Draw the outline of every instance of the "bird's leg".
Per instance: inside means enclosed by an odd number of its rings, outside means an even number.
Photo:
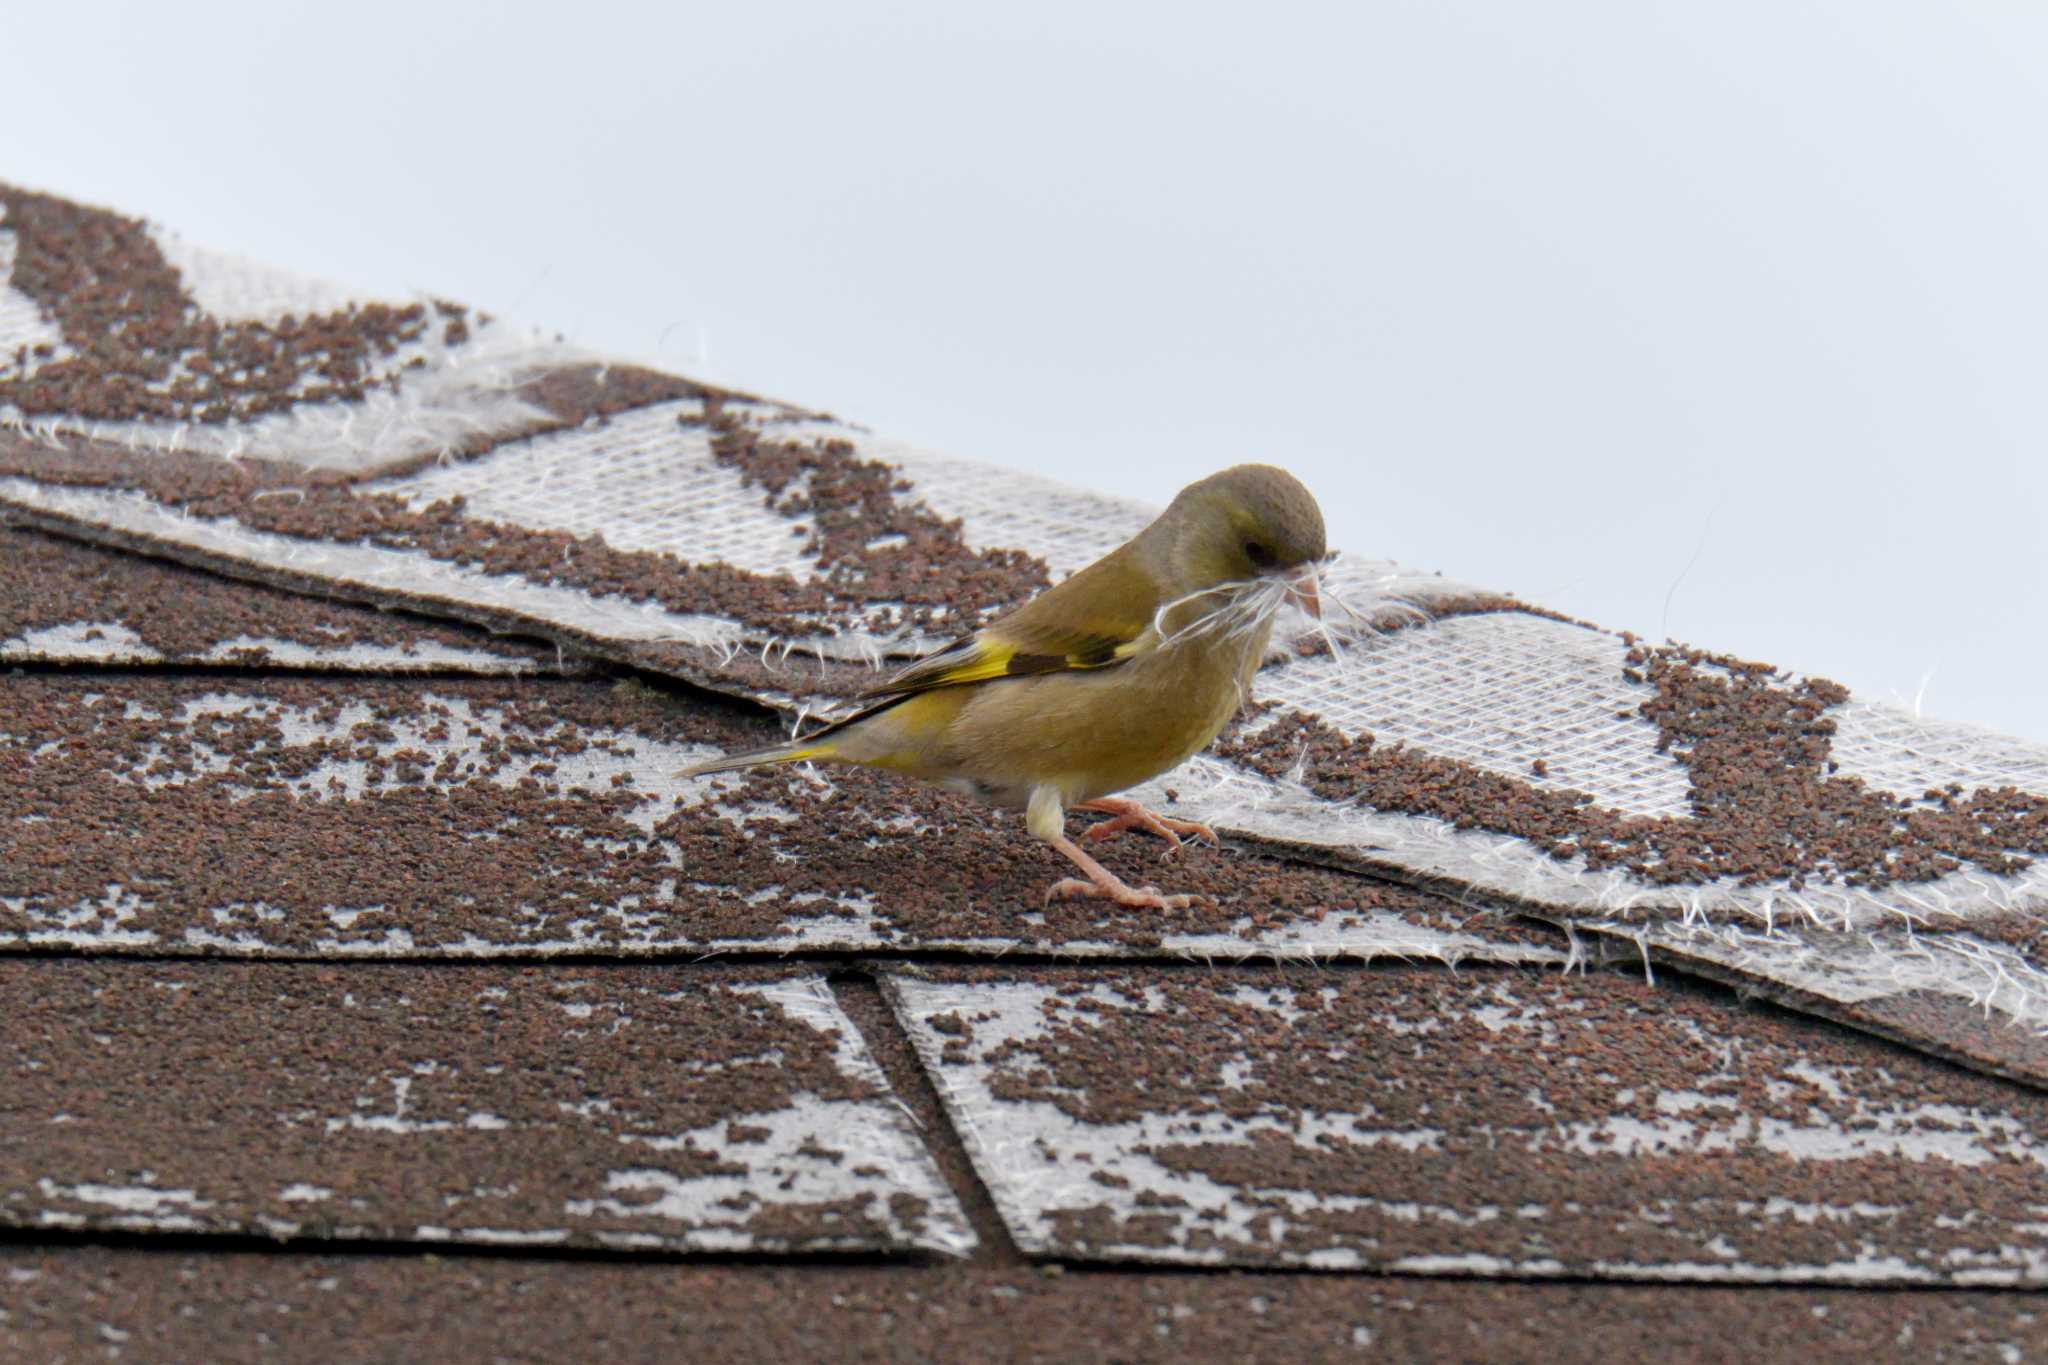
[[[1086,879],[1068,878],[1054,883],[1046,893],[1047,903],[1056,898],[1103,898],[1131,908],[1183,909],[1193,904],[1196,898],[1186,894],[1164,894],[1156,887],[1132,888],[1102,866],[1063,833],[1049,840],[1050,845],[1068,858],[1086,874]]]
[[[1198,838],[1220,848],[1220,840],[1214,830],[1206,824],[1163,817],[1130,799],[1110,797],[1079,803],[1075,809],[1106,813],[1114,818],[1094,824],[1083,832],[1083,837],[1091,842],[1107,839],[1127,829],[1136,828],[1155,834],[1167,841],[1169,855],[1181,847],[1181,835]]]
[[[1166,895],[1154,887],[1132,888],[1110,873],[1064,834],[1064,805],[1060,793],[1052,786],[1041,786],[1031,791],[1026,814],[1027,828],[1070,860],[1085,874],[1086,879],[1066,878],[1050,886],[1045,899],[1078,897],[1102,898],[1131,908],[1184,909],[1195,901],[1192,895]]]

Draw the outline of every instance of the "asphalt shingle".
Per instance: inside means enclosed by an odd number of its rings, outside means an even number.
[[[1308,971],[1256,967],[1201,971],[970,968],[893,973],[888,987],[1017,1243],[1035,1256],[1501,1275],[1721,1281],[2032,1284],[2048,1279],[2048,1257],[2038,1240],[2048,1181],[2048,1095],[1967,1072],[1819,1021],[1618,972],[1418,968]]]
[[[957,1204],[850,1021],[820,977],[797,970],[715,970],[581,965],[569,968],[136,962],[20,958],[0,963],[0,1014],[10,1020],[0,1088],[0,1219],[20,1230],[237,1234],[284,1239],[728,1251],[963,1252],[975,1241]]]

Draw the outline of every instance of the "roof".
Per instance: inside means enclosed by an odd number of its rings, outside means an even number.
[[[763,742],[847,697],[869,673],[1057,580],[1143,523],[1146,509],[899,447],[828,417],[592,358],[444,302],[374,301],[202,254],[170,262],[145,224],[0,187],[0,664],[0,1069],[0,1345],[25,1356],[376,1356],[401,1331],[455,1354],[814,1354],[1314,1354],[1374,1346],[1412,1353],[1601,1356],[1647,1344],[1709,1356],[1944,1343],[2026,1352],[2048,1277],[2048,1002],[2039,937],[2048,835],[2048,755],[1860,700],[1829,682],[1559,619],[1503,594],[1352,560],[1334,578],[1370,631],[1295,642],[1219,746],[1142,793],[1227,834],[1172,867],[1193,907],[1134,915],[1039,896],[1057,861],[1003,815],[865,772],[674,775],[700,755]]]

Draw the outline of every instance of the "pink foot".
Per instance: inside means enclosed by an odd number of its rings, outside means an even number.
[[[1046,897],[1048,903],[1054,899],[1101,898],[1125,907],[1176,910],[1188,908],[1197,898],[1188,894],[1167,894],[1152,886],[1133,888],[1112,876],[1105,885],[1078,878],[1061,879],[1049,888]]]
[[[1141,829],[1167,840],[1169,855],[1181,847],[1183,835],[1203,840],[1220,848],[1220,839],[1212,828],[1199,822],[1178,820],[1158,815],[1134,801],[1120,798],[1103,798],[1078,804],[1075,808],[1111,814],[1112,818],[1093,825],[1083,832],[1083,837],[1092,843],[1110,838],[1128,829]]]
[[[1062,834],[1048,841],[1085,874],[1085,878],[1067,878],[1053,884],[1045,895],[1047,903],[1056,898],[1100,898],[1125,907],[1178,910],[1191,906],[1198,898],[1192,895],[1163,893],[1156,887],[1133,888],[1116,877]]]

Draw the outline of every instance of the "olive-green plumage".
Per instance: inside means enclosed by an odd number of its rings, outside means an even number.
[[[1076,805],[1114,815],[1088,832],[1097,838],[1135,825],[1177,843],[1180,832],[1215,836],[1203,826],[1164,820],[1111,795],[1168,771],[1209,744],[1241,706],[1270,641],[1275,613],[1288,596],[1315,612],[1314,566],[1327,555],[1321,513],[1312,497],[1292,475],[1271,466],[1243,464],[1184,488],[1162,515],[1124,546],[986,627],[905,669],[871,690],[875,706],[785,745],[697,765],[688,775],[798,760],[857,764],[895,771],[1027,812],[1027,827],[1078,864],[1089,879],[1057,882],[1048,895],[1097,895],[1130,905],[1184,905],[1188,899],[1125,886],[1064,836],[1063,811]]]

